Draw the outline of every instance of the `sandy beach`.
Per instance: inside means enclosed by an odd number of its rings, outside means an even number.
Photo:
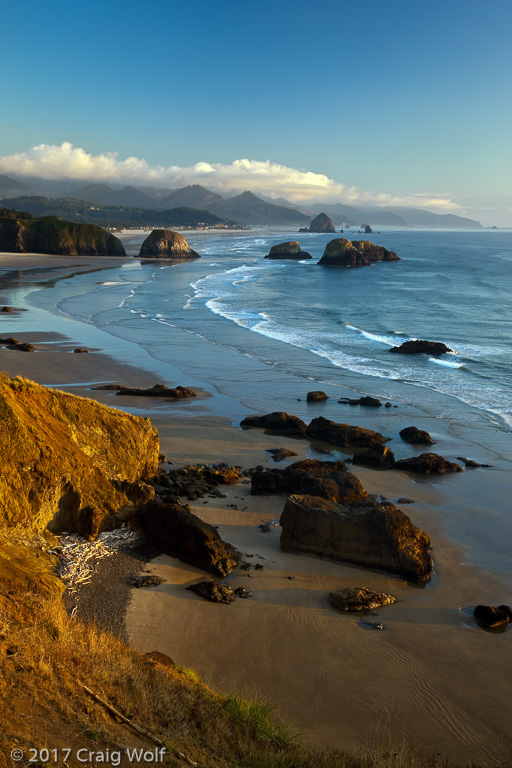
[[[397,748],[403,744],[426,755],[439,753],[455,763],[477,762],[490,766],[512,757],[512,744],[509,666],[512,649],[512,628],[500,633],[479,630],[471,615],[475,604],[511,604],[509,583],[494,572],[467,562],[464,546],[447,535],[444,510],[458,508],[461,516],[488,479],[484,469],[435,480],[418,481],[401,472],[384,472],[358,467],[354,470],[367,490],[393,501],[405,496],[416,501],[402,508],[431,538],[436,571],[431,583],[419,588],[391,576],[323,560],[280,552],[278,524],[264,534],[258,526],[265,521],[278,521],[286,498],[250,496],[250,480],[222,489],[225,498],[202,498],[190,504],[194,514],[219,527],[219,534],[238,549],[252,566],[248,572],[237,569],[227,580],[230,585],[249,588],[255,596],[226,606],[208,603],[184,588],[205,577],[200,571],[162,554],[146,567],[165,581],[157,588],[133,590],[126,617],[126,631],[134,648],[167,653],[178,664],[196,669],[205,683],[220,691],[260,697],[274,704],[281,717],[306,741],[354,749],[363,744]],[[0,337],[13,335],[37,345],[34,354],[0,349],[0,369],[151,418],[160,433],[162,453],[178,467],[195,462],[226,462],[248,468],[257,465],[276,466],[265,449],[281,447],[296,451],[295,461],[310,454],[309,443],[236,428],[229,419],[207,411],[208,392],[188,403],[157,403],[148,398],[121,398],[91,388],[98,383],[116,382],[133,386],[153,386],[156,373],[114,359],[97,348],[86,354],[71,354],[84,340],[38,326],[30,330],[30,313],[16,306],[16,275],[11,271],[0,289],[0,302],[21,310],[1,317]],[[39,268],[38,280],[89,269],[107,269],[114,260],[1,254],[0,267],[7,270]],[[328,605],[328,592],[348,586],[364,586],[395,595],[399,601],[368,616],[342,615]],[[351,410],[349,422],[369,426],[393,414],[359,417]],[[444,444],[465,455],[461,436],[444,434]],[[383,630],[374,630],[366,622],[383,622]],[[166,381],[171,386],[188,381]]]

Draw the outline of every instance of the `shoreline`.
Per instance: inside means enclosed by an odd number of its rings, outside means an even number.
[[[509,659],[510,630],[498,636],[475,628],[466,610],[478,602],[510,602],[510,584],[497,574],[468,563],[463,546],[447,538],[442,509],[458,503],[463,514],[465,499],[457,488],[469,493],[483,475],[466,473],[463,485],[455,476],[419,482],[402,472],[381,472],[358,467],[354,470],[369,492],[381,493],[393,501],[400,496],[412,496],[417,502],[403,509],[433,540],[436,578],[427,588],[412,588],[402,581],[384,574],[280,552],[277,528],[264,535],[257,527],[262,520],[278,518],[285,498],[250,497],[247,482],[223,490],[224,501],[199,499],[191,505],[192,511],[218,527],[221,536],[266,566],[248,582],[247,574],[236,572],[228,582],[252,588],[256,597],[227,606],[212,605],[184,590],[185,585],[205,574],[162,555],[148,565],[150,571],[167,579],[160,587],[133,591],[127,613],[127,628],[132,644],[140,650],[161,650],[181,665],[194,667],[211,687],[268,698],[305,739],[337,746],[356,747],[370,738],[384,743],[391,738],[428,751],[434,748],[454,760],[500,760],[512,756],[512,743],[507,742],[507,688],[503,673]],[[163,405],[145,398],[113,400],[112,394],[90,390],[91,384],[113,380],[135,386],[153,386],[158,375],[95,351],[88,355],[67,354],[82,341],[46,334],[41,328],[31,336],[43,349],[29,354],[0,349],[1,369],[141,415],[149,416],[161,434],[161,451],[178,466],[189,463],[223,461],[248,467],[258,464],[278,467],[263,450],[273,447],[286,447],[296,451],[295,461],[312,454],[309,443],[234,427],[230,418],[212,415],[202,399]],[[328,590],[351,584],[395,593],[400,603],[377,611],[386,628],[380,633],[361,626],[358,617],[337,615],[325,602]],[[37,268],[73,272],[84,259],[40,257]],[[379,422],[386,416],[351,409],[346,416],[365,427]],[[23,326],[30,326],[30,310],[23,315]],[[29,339],[30,331],[8,333]],[[452,435],[452,448],[464,441]],[[11,289],[1,288],[2,301]],[[12,255],[12,270],[19,255]],[[212,637],[227,639],[212,644]]]

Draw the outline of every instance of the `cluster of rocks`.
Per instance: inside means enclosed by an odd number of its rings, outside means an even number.
[[[323,255],[318,264],[324,266],[337,266],[352,267],[367,266],[375,262],[395,262],[401,260],[395,252],[388,250],[382,246],[375,245],[369,241],[351,241],[345,238],[341,238],[330,241],[326,246]]]
[[[17,338],[13,337],[9,337],[0,339],[0,346],[6,347],[7,349],[20,351],[31,352],[35,351],[35,348],[33,344],[25,342],[20,342]]]
[[[221,495],[218,489],[218,485],[232,485],[238,482],[241,468],[222,463],[213,465],[190,465],[181,469],[166,470],[160,469],[153,482],[159,493],[164,493],[166,498],[186,498],[190,500],[194,500],[206,494]]]
[[[197,393],[192,389],[188,387],[178,386],[171,388],[165,385],[160,384],[156,384],[152,387],[148,388],[134,388],[123,385],[110,384],[99,386],[93,389],[98,390],[115,391],[116,395],[125,396],[163,397],[171,399],[185,399],[197,397]],[[74,350],[77,351],[88,351],[86,350]]]

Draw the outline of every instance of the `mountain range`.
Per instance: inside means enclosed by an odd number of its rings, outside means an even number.
[[[29,198],[34,195],[80,201],[94,205],[162,211],[171,209],[184,208],[207,211],[221,219],[228,219],[243,225],[305,225],[319,212],[324,212],[332,218],[336,226],[360,226],[365,223],[374,226],[416,226],[456,228],[481,228],[481,224],[477,221],[452,214],[439,214],[418,208],[396,207],[375,210],[340,204],[319,203],[307,207],[295,205],[284,198],[275,199],[259,197],[249,191],[230,197],[224,197],[199,185],[191,185],[178,189],[163,189],[149,186],[141,187],[125,186],[117,189],[102,183],[94,183],[74,188],[72,181],[52,181],[35,178],[27,179],[23,182],[5,175],[0,175],[0,198],[4,198],[3,205],[7,203],[6,198],[19,198],[24,201],[25,209],[30,211]],[[22,203],[18,199],[15,204],[19,207]]]

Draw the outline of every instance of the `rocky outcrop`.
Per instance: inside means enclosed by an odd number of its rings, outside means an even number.
[[[418,444],[433,445],[435,442],[427,431],[420,430],[414,426],[402,429],[399,433],[401,438],[406,442],[413,444]]]
[[[164,489],[166,493],[176,498],[183,497],[193,500],[213,491],[220,485],[234,485],[239,481],[240,468],[225,464],[217,464],[213,465],[193,465],[168,471],[160,470],[154,483]]]
[[[489,464],[479,463],[474,460],[468,458],[462,457],[457,457],[457,460],[462,461],[466,467],[471,468],[491,468],[494,466]]]
[[[432,575],[433,565],[429,552],[430,538],[413,524],[406,514],[387,501],[379,503],[370,499],[349,506],[335,503],[317,496],[293,495],[286,502],[281,518],[282,533],[280,543],[283,551],[316,555],[365,567],[386,571],[415,582],[425,581]]]
[[[274,462],[279,462],[291,457],[297,455],[296,452],[287,449],[281,448],[276,448],[274,449],[266,449],[267,452],[270,453]]]
[[[47,526],[54,532],[66,530],[91,539],[103,530],[118,526],[132,513],[134,505],[152,498],[154,491],[147,483],[157,472],[159,452],[158,432],[149,421],[102,405],[97,402],[43,387],[25,379],[0,374],[0,400],[2,440],[2,472],[0,476],[0,525],[7,528],[17,526],[42,532]]]
[[[312,233],[335,233],[335,228],[333,224],[332,220],[328,215],[324,213],[320,213],[312,220],[309,229],[300,230]]]
[[[182,260],[194,259],[200,257],[198,253],[191,249],[185,237],[179,233],[171,230],[162,229],[154,230],[143,242],[139,253],[139,258],[155,259]]]
[[[28,253],[39,253],[65,255],[117,256],[126,256],[121,240],[95,224],[80,224],[72,222],[64,221],[56,217],[44,217],[36,219],[16,219],[0,218],[0,251],[5,252]]]
[[[179,503],[167,503],[152,501],[140,508],[140,521],[144,531],[153,543],[164,553],[216,576],[225,577],[236,567],[238,556],[231,545],[223,541],[214,527],[204,522]]]
[[[327,266],[336,266],[353,267],[366,266],[376,262],[389,262],[402,261],[395,252],[390,251],[381,246],[375,245],[368,241],[353,241],[343,238],[339,238],[331,241],[327,244],[323,256],[317,264]]]
[[[361,229],[363,229],[365,234],[372,234],[373,232],[371,226],[367,224],[362,224],[361,227]]]
[[[120,387],[115,395],[128,396],[163,397],[174,399],[185,399],[197,397],[197,393],[191,388],[178,385],[178,387],[170,388],[165,385],[156,384],[153,387],[144,389],[124,387]]]
[[[298,241],[289,241],[271,247],[270,253],[264,257],[268,259],[295,259],[299,260],[310,259],[313,257],[308,253],[301,250],[300,245]]]
[[[271,412],[273,413],[259,416],[249,416],[243,419],[240,425],[243,428],[249,428],[254,427],[261,428],[280,435],[297,436],[304,436],[307,425],[299,417],[282,412]]]
[[[359,465],[377,468],[390,468],[395,462],[395,458],[393,452],[387,447],[383,445],[374,445],[368,449],[361,451],[355,451],[352,462],[355,465]]]
[[[188,586],[187,589],[207,600],[212,602],[228,604],[234,601],[235,597],[233,590],[229,585],[221,583],[209,581],[201,581],[201,582]]]
[[[353,587],[349,587],[342,590],[337,590],[329,593],[329,600],[332,606],[337,609],[343,611],[355,612],[362,611],[370,611],[385,605],[391,604],[396,602],[396,598],[389,594],[376,592],[367,588]]]
[[[365,396],[358,398],[343,398],[337,401],[341,404],[358,405],[373,407],[381,407],[382,403],[379,399],[369,396]]]
[[[308,459],[291,464],[284,469],[274,468],[254,471],[251,480],[251,495],[263,495],[280,493],[293,494],[303,494],[322,497],[331,501],[346,504],[351,504],[368,498],[368,495],[358,478],[348,470],[344,462],[340,461],[332,462]]]
[[[506,626],[508,623],[512,622],[512,610],[508,605],[493,606],[477,605],[474,610],[474,615],[478,623],[485,628],[493,628]]]
[[[360,427],[336,422],[320,417],[313,419],[306,429],[305,434],[309,439],[316,440],[320,440],[337,446],[350,448],[357,447],[368,447],[386,442],[390,439],[377,432]]]
[[[317,402],[324,401],[328,399],[328,397],[325,392],[321,391],[311,391],[307,393],[307,402]]]
[[[441,342],[435,342],[424,340],[411,340],[405,342],[398,347],[392,347],[388,352],[404,354],[426,354],[436,356],[446,353],[454,352],[454,350],[450,349],[447,345]]]
[[[450,462],[440,455],[433,453],[424,453],[417,457],[411,457],[397,461],[391,468],[413,472],[424,475],[435,474],[441,474],[459,472],[463,472],[463,467],[456,463]]]

